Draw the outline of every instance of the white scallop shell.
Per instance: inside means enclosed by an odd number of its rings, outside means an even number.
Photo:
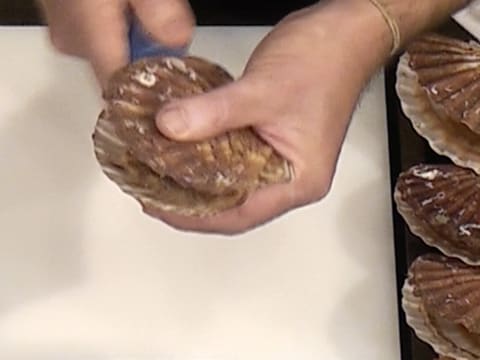
[[[446,257],[435,255],[431,258],[419,257],[409,269],[409,274],[402,289],[402,307],[406,316],[406,322],[414,331],[418,338],[432,347],[438,354],[464,360],[480,360],[480,335],[469,330],[463,325],[465,321],[471,325],[471,321],[476,319],[478,307],[476,303],[480,289],[480,275],[476,268],[465,265],[458,261],[453,259],[451,264]],[[420,283],[417,295],[413,277],[414,265],[420,261],[420,268],[416,274]],[[435,314],[425,306],[428,300],[438,308]],[[426,292],[430,300],[422,299],[420,289]],[[459,318],[457,314],[459,310],[467,309],[467,313]],[[457,321],[447,320],[448,316],[453,317]],[[464,292],[466,292],[464,301],[462,297]],[[458,310],[453,310],[450,306],[454,306]]]
[[[439,154],[450,158],[457,165],[470,168],[480,174],[480,135],[476,133],[478,124],[471,121],[471,117],[463,122],[450,119],[443,111],[441,102],[437,104],[432,102],[427,93],[420,83],[418,74],[409,65],[411,58],[408,51],[401,56],[397,69],[397,75],[396,90],[401,102],[402,110],[410,120],[415,131],[427,140],[432,149]],[[464,68],[469,67],[470,71],[480,72],[480,66],[476,64],[480,59],[480,53],[473,63],[470,55],[465,55],[465,65],[461,64],[453,68],[445,66],[445,76],[449,75],[447,71],[452,71],[452,78]],[[438,49],[438,56],[445,56],[445,46],[441,44]],[[461,61],[462,54],[454,54],[456,61]],[[433,70],[442,74],[441,67]],[[459,94],[464,94],[463,89],[459,89]],[[468,99],[463,100],[468,104]],[[473,96],[478,97],[477,92]]]
[[[473,171],[450,164],[432,165],[418,164],[401,173],[397,180],[394,192],[394,198],[398,211],[402,216],[412,233],[416,235],[428,245],[436,248],[446,255],[458,258],[467,264],[480,265],[480,177]]]
[[[118,165],[116,160],[128,156],[128,147],[116,134],[113,124],[105,118],[104,113],[99,116],[96,126],[93,137],[95,155],[103,171],[108,178],[118,185],[121,190],[136,199],[144,208],[155,209],[162,211],[174,212],[180,215],[189,216],[204,216],[211,215],[213,209],[218,209],[222,207],[229,207],[238,200],[233,197],[231,202],[225,198],[212,199],[212,201],[208,203],[204,201],[181,201],[180,196],[187,196],[178,191],[174,194],[162,187],[162,183],[160,179],[156,174],[152,175],[154,182],[158,182],[156,189],[145,185],[145,178],[140,182],[132,171],[134,168],[125,168]]]

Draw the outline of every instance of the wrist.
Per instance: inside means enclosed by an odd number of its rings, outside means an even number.
[[[469,4],[471,0],[383,0],[379,0],[398,25],[400,31],[401,41],[401,46],[405,45],[416,36],[421,33],[429,30],[441,24],[442,22],[447,20],[449,16]]]
[[[329,28],[333,29],[332,36],[339,45],[348,48],[348,53],[352,61],[351,67],[353,70],[358,69],[364,75],[361,81],[364,82],[368,81],[372,74],[378,70],[388,59],[390,55],[392,47],[392,34],[381,13],[371,4],[369,0],[335,0],[326,5],[330,8],[325,12],[327,19],[321,20],[329,23]]]
[[[395,45],[402,47],[422,32],[430,30],[444,21],[452,14],[468,5],[473,0],[377,0],[398,27],[399,33],[399,44],[394,43],[395,36],[384,15],[371,0],[335,0],[327,2],[329,9],[326,13],[330,14],[331,27],[335,30],[335,36],[341,44],[348,44],[351,54],[355,56],[360,65],[368,70],[368,77],[387,61]],[[325,10],[319,4],[319,13]]]

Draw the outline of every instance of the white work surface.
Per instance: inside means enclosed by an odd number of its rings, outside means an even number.
[[[254,231],[232,238],[178,232],[142,214],[136,202],[124,194],[101,173],[93,155],[91,134],[100,106],[96,85],[86,65],[79,61],[57,55],[50,49],[44,28],[0,28],[0,195],[0,359],[57,360],[258,360],[350,360],[395,360],[400,358],[397,327],[393,238],[389,189],[389,169],[383,76],[379,75],[369,87],[356,113],[342,153],[333,189],[325,201],[296,211]],[[193,54],[202,55],[224,64],[234,75],[239,75],[251,51],[269,28],[199,28],[191,50]]]

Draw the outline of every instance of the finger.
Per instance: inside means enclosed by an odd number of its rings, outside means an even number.
[[[263,92],[257,91],[251,82],[242,79],[200,95],[182,99],[174,100],[161,109],[156,118],[156,125],[162,133],[171,138],[178,140],[199,140],[214,136],[229,130],[250,125],[259,125],[264,119],[268,119],[268,106],[258,94]]]
[[[93,0],[73,1],[68,3],[58,0],[44,0],[40,2],[49,27],[49,33],[53,46],[60,52],[67,55],[82,57],[90,62],[100,82],[104,83],[111,73],[126,63],[127,59],[127,51],[125,17],[126,1]]]
[[[297,199],[294,184],[281,184],[272,186],[260,190],[251,195],[244,204],[236,208],[228,210],[216,215],[208,217],[191,217],[183,216],[150,208],[146,206],[143,212],[162,221],[179,230],[230,235],[243,233],[254,228],[264,224],[284,214],[295,207],[303,204]]]
[[[84,49],[80,46],[79,41],[78,31],[75,32],[77,36],[71,37],[67,30],[73,28],[76,30],[76,24],[72,21],[77,19],[70,19],[70,25],[68,28],[66,24],[67,23],[66,19],[70,17],[66,10],[74,10],[71,12],[76,12],[76,6],[72,4],[71,7],[65,8],[61,1],[55,0],[39,0],[40,10],[41,16],[48,26],[48,31],[52,45],[58,51],[63,54],[68,55],[82,57],[84,54]]]
[[[147,33],[154,39],[163,45],[171,47],[182,47],[187,45],[191,42],[195,21],[193,13],[188,2],[184,0],[130,0],[133,10]]]
[[[83,14],[76,14],[83,19],[82,29],[81,29],[83,37],[82,41],[85,47],[86,56],[90,61],[97,77],[103,85],[104,85],[113,72],[128,62],[128,47],[127,32],[128,30],[125,17],[126,5],[123,1],[106,1],[95,2],[96,6],[87,6],[92,1],[85,1],[85,5],[82,8]]]

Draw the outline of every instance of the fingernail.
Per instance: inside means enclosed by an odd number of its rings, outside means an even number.
[[[160,114],[157,118],[157,125],[161,131],[164,131],[168,133],[168,135],[179,136],[183,135],[187,132],[188,128],[187,120],[184,111],[180,108],[173,108],[175,109],[170,109]]]

